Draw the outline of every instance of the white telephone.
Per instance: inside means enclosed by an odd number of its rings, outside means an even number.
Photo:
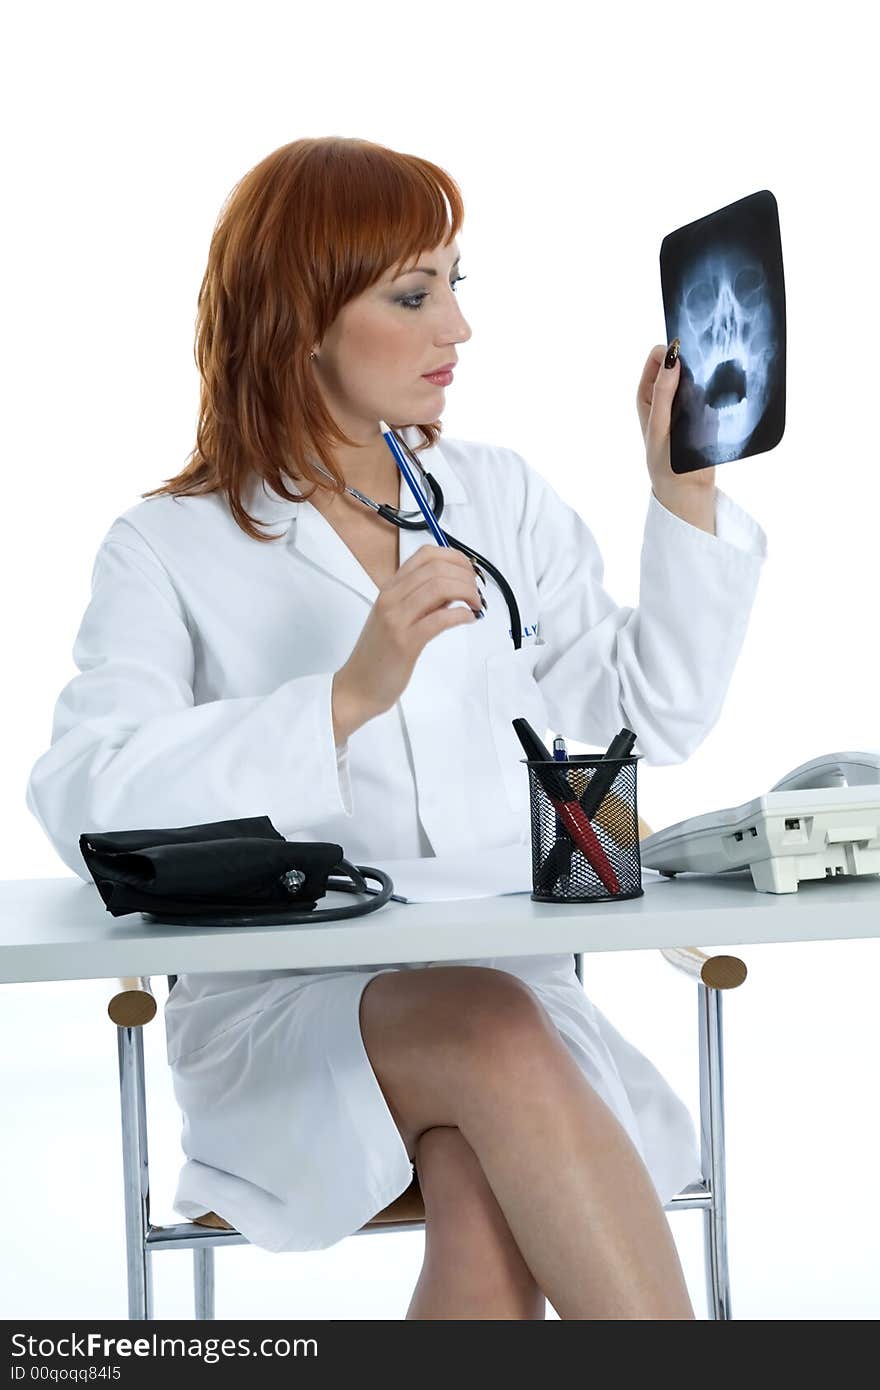
[[[749,869],[757,892],[785,893],[797,891],[800,880],[830,878],[839,875],[880,874],[880,752],[846,751],[819,756],[793,769],[764,794],[740,806],[693,817],[653,833],[640,842],[641,863],[671,877],[680,872],[720,873]]]

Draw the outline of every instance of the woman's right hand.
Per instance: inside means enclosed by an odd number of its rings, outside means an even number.
[[[469,557],[454,548],[427,542],[408,558],[380,590],[359,637],[346,663],[336,672],[333,682],[333,718],[337,745],[363,723],[392,707],[409,683],[417,659],[427,642],[448,628],[475,621],[483,603],[475,569]],[[446,607],[453,600],[464,600],[468,607]]]

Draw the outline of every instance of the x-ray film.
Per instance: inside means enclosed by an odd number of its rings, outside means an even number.
[[[783,267],[777,203],[769,189],[755,193],[666,235],[660,249],[660,267],[667,340],[680,339],[681,375],[672,408],[670,446],[672,472],[682,474],[768,451],[778,444],[784,432],[785,411],[786,318]]]

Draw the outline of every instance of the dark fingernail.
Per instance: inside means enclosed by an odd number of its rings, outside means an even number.
[[[664,367],[672,369],[678,357],[680,344],[680,340],[677,336],[672,341],[668,348],[664,361]]]

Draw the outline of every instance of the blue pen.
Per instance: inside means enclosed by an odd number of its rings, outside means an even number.
[[[565,868],[563,879],[563,891],[567,891],[571,864],[571,842],[557,814],[556,819],[556,836],[557,852],[564,856]],[[564,737],[557,735],[553,742],[553,758],[557,761],[568,761],[567,750]]]
[[[438,544],[450,548],[449,543],[435,518],[412,469],[390,427],[384,420],[379,420],[379,428],[408,486],[425,518],[426,522]],[[482,610],[474,615],[481,620],[485,615]]]

